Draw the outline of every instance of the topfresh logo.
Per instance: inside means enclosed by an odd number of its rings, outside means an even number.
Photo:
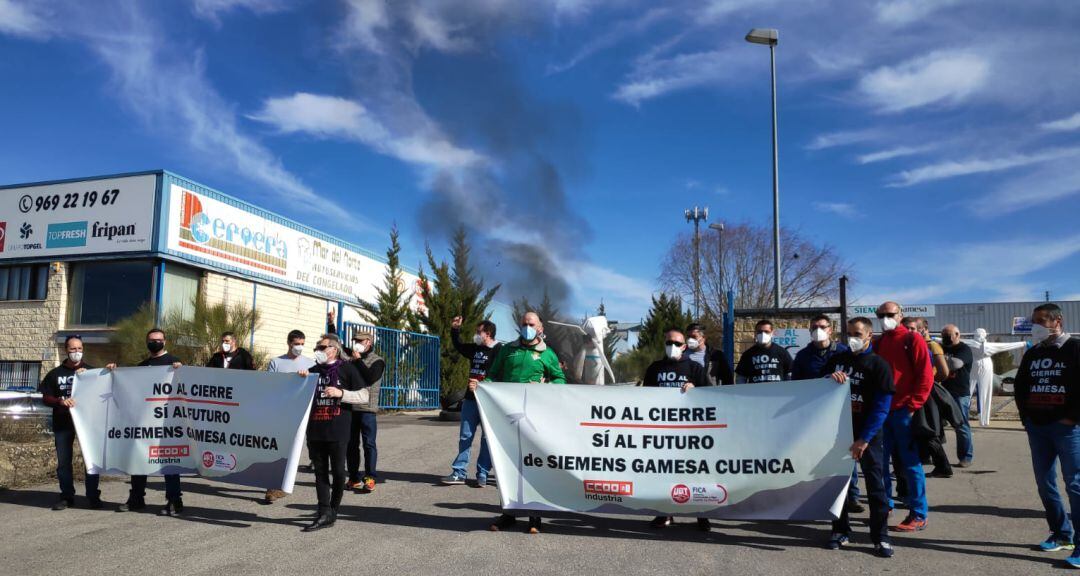
[[[262,230],[253,229],[244,222],[237,222],[210,214],[204,207],[201,198],[190,191],[174,188],[181,193],[180,244],[184,248],[205,254],[228,263],[237,263],[284,276],[287,262],[287,246],[285,240],[276,235],[271,236]]]
[[[46,248],[65,248],[85,246],[87,237],[87,221],[79,221],[77,222],[72,222],[49,224],[46,237]]]

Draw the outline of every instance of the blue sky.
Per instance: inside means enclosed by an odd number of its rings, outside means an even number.
[[[1079,3],[1069,0],[866,0],[722,0],[660,3],[629,0],[341,0],[177,0],[148,2],[81,2],[0,0],[0,184],[166,168],[380,252],[392,222],[401,228],[405,262],[419,263],[426,242],[443,254],[448,230],[463,222],[474,232],[480,269],[505,283],[504,301],[549,285],[574,315],[591,311],[603,297],[612,318],[640,318],[657,283],[659,263],[675,234],[687,231],[683,209],[707,204],[715,220],[771,224],[768,49],[742,40],[751,26],[777,27],[782,222],[832,246],[854,267],[856,301],[871,303],[886,297],[920,303],[1041,299],[1044,289],[1059,299],[1080,299],[1080,74]]]

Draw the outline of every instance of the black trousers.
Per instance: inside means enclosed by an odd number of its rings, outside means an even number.
[[[862,471],[867,493],[870,515],[870,526],[871,538],[874,543],[889,542],[887,527],[888,501],[886,497],[883,473],[883,468],[885,456],[883,446],[882,436],[880,432],[868,445],[859,462]],[[832,532],[850,534],[851,530],[849,519],[849,512],[850,500],[846,498],[840,518],[833,522]]]
[[[375,413],[355,411],[351,414],[351,422],[350,435],[347,450],[347,468],[350,481],[361,481],[361,476],[359,472],[361,455],[359,449],[363,446],[364,476],[377,477],[377,448],[376,444],[377,428],[377,418]]]
[[[952,473],[952,467],[941,441],[939,437],[936,437],[925,440],[925,444],[934,466],[934,470],[938,472]]]
[[[320,510],[330,508],[337,509],[340,504],[346,479],[345,472],[345,462],[346,442],[340,441],[321,441],[308,439],[308,452],[314,467],[318,503]]]
[[[74,499],[75,491],[73,476],[73,446],[76,435],[74,429],[58,429],[53,432],[57,457],[57,475],[60,486],[62,497],[69,500]],[[99,482],[99,474],[85,474],[86,497],[92,501],[100,499]]]

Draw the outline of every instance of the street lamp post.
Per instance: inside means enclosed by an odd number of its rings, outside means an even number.
[[[719,289],[718,308],[722,315],[724,308],[724,297],[725,291],[723,282],[724,278],[723,238],[724,225],[721,221],[720,223],[713,223],[709,224],[709,228],[717,231],[718,243],[718,262],[719,270],[718,275]]]
[[[693,240],[694,256],[694,276],[693,280],[694,290],[694,311],[695,321],[700,320],[700,301],[701,297],[700,280],[700,244],[699,223],[708,219],[708,207],[700,208],[696,206],[683,212],[688,222],[693,222],[694,226],[694,236]]]
[[[744,37],[748,42],[757,44],[768,45],[770,50],[772,110],[773,177],[773,212],[774,284],[774,305],[778,310],[781,306],[781,275],[780,242],[779,211],[778,154],[777,117],[776,74],[775,61],[775,49],[778,43],[778,31],[774,29],[762,29],[754,28]]]

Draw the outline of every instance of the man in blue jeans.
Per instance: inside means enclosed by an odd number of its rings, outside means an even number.
[[[452,319],[451,330],[451,339],[456,350],[470,362],[468,389],[461,405],[461,419],[458,454],[452,464],[452,474],[440,479],[443,485],[457,485],[465,483],[472,444],[476,431],[481,425],[479,409],[475,396],[475,390],[478,383],[484,379],[500,348],[495,339],[496,325],[488,320],[484,320],[478,323],[471,343],[462,343],[460,334],[463,318],[459,316]],[[492,465],[491,458],[485,434],[481,439],[480,451],[477,461],[476,487],[481,488],[487,485]]]
[[[971,348],[960,340],[960,334],[957,326],[951,324],[945,326],[941,331],[942,344],[949,370],[947,379],[942,383],[956,401],[961,410],[962,416],[962,425],[956,428],[956,445],[958,462],[957,467],[964,468],[971,466],[973,455],[973,446],[971,429],[969,423],[970,406],[971,402],[970,373],[974,360]]]
[[[1073,550],[1066,561],[1071,567],[1080,568],[1080,550],[1075,549],[1077,537],[1057,487],[1057,461],[1061,463],[1062,474],[1073,516],[1080,512],[1080,384],[1080,340],[1064,331],[1061,309],[1056,304],[1048,303],[1035,308],[1032,317],[1032,347],[1023,355],[1015,382],[1015,401],[1028,436],[1034,474],[1039,494],[1045,509],[1050,536],[1037,547],[1044,551]]]

